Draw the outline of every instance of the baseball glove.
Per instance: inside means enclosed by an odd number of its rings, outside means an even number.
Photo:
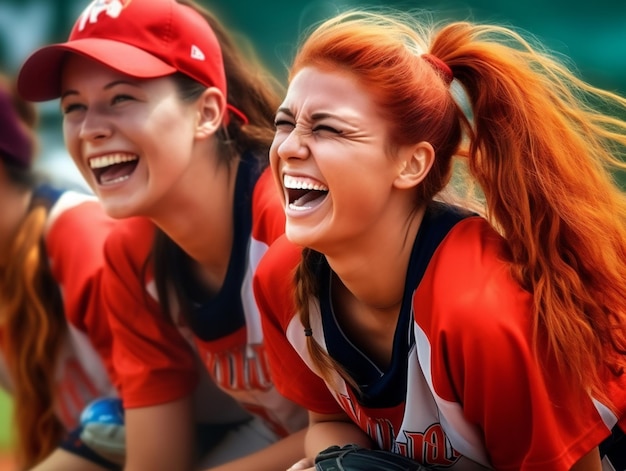
[[[324,450],[317,455],[315,459],[315,471],[428,471],[428,469],[419,463],[399,454],[381,450],[373,450],[350,444],[342,447],[336,446],[332,446]]]

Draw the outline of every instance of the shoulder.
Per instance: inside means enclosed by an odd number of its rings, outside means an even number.
[[[452,229],[436,251],[421,283],[416,292],[416,296],[422,303],[426,302],[439,315],[438,320],[445,323],[452,329],[457,325],[459,330],[467,334],[473,325],[479,335],[485,336],[485,329],[501,329],[503,325],[509,323],[513,327],[526,329],[532,300],[531,295],[518,284],[512,276],[504,239],[483,219],[478,217],[471,217],[460,222]]]
[[[110,245],[120,245],[132,243],[140,243],[144,244],[148,241],[150,246],[155,233],[155,225],[151,220],[141,217],[133,217],[119,220],[119,224],[112,230],[107,242]]]
[[[149,219],[141,217],[133,217],[126,219],[120,220],[109,234],[105,243],[105,253],[110,264],[124,260],[128,260],[131,264],[138,266],[143,266],[151,251],[155,234],[155,226]]]
[[[258,179],[254,188],[252,212],[253,212],[253,238],[268,245],[283,233],[285,228],[285,219],[284,210],[280,195],[272,176],[269,168],[266,168]]]
[[[78,272],[85,274],[90,270],[100,267],[103,253],[103,246],[106,239],[117,223],[115,219],[110,218],[105,212],[100,203],[94,196],[73,191],[61,192],[50,208],[44,230],[44,237],[47,255],[51,262],[55,278],[69,274],[65,271],[71,269],[74,277]]]
[[[51,206],[49,211],[45,230],[47,234],[60,225],[83,226],[88,226],[96,221],[107,221],[111,224],[113,220],[107,216],[97,198],[93,195],[74,191],[62,191],[58,196]]]
[[[268,249],[260,262],[255,276],[264,284],[273,284],[280,283],[281,285],[292,280],[294,272],[301,258],[302,249],[303,248],[290,242],[284,234],[276,239]]]
[[[295,271],[301,258],[301,247],[292,244],[283,234],[271,245],[261,260],[254,275],[254,285],[255,295],[262,308],[271,313],[284,312],[287,317],[292,316],[294,311],[292,303]]]

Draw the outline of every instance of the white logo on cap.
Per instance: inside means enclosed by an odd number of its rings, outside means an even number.
[[[93,24],[97,22],[100,14],[104,12],[111,18],[117,18],[123,9],[122,1],[118,0],[94,0],[84,11],[81,16],[78,30],[81,31],[84,29],[87,22]]]
[[[205,60],[205,56],[203,52],[196,45],[192,45],[191,48],[191,58],[198,60],[204,61]]]

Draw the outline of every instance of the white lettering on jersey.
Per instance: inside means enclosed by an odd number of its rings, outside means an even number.
[[[217,353],[212,352],[203,347],[202,343],[197,340],[196,345],[207,368],[219,386],[227,390],[254,390],[267,391],[273,387],[268,365],[264,350],[263,345],[245,345],[240,348],[228,351]]]

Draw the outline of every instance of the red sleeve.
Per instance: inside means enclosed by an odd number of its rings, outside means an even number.
[[[255,275],[253,286],[260,312],[264,335],[266,339],[265,345],[274,383],[278,391],[287,398],[307,409],[322,414],[335,414],[343,411],[330,392],[322,379],[311,371],[287,339],[286,329],[296,313],[293,298],[293,277],[294,271],[299,262],[301,250],[282,235],[270,248],[261,261]]]
[[[253,198],[253,219],[254,223],[252,231],[252,235],[253,239],[269,245],[285,232],[285,217],[284,210],[279,191],[274,182],[271,172],[268,167],[259,178],[255,186]]]
[[[121,393],[125,408],[145,407],[173,401],[190,394],[197,382],[197,375],[195,355],[177,327],[165,317],[158,304],[153,286],[150,266],[144,267],[149,257],[154,235],[154,226],[148,219],[132,218],[122,221],[111,234],[105,245],[106,262],[103,277],[103,291],[113,336],[113,357],[116,373],[121,385]]]
[[[111,334],[106,314],[104,310],[100,291],[101,285],[102,268],[104,263],[103,248],[105,240],[116,221],[107,216],[98,202],[90,199],[64,209],[50,220],[50,225],[46,237],[46,249],[50,262],[52,273],[62,292],[65,314],[68,322],[81,331],[85,332],[107,368],[110,377],[114,384],[111,356]]]
[[[416,321],[425,332],[432,347],[432,374],[434,388],[439,396],[450,403],[461,403],[466,420],[480,426],[493,467],[500,470],[569,470],[573,464],[602,441],[609,433],[591,398],[583,391],[577,391],[551,360],[539,361],[533,348],[531,319],[532,297],[514,282],[507,266],[498,236],[480,219],[471,219],[458,224],[439,248],[414,298]],[[537,355],[545,360],[551,357],[540,348]]]

